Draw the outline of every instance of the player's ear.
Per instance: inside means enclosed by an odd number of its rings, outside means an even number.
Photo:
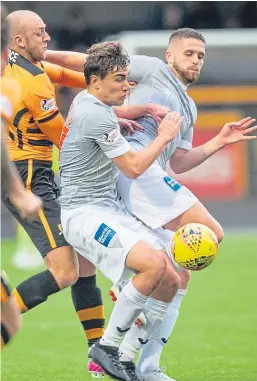
[[[92,75],[90,78],[90,86],[92,86],[96,89],[99,89],[99,84],[100,80],[99,76],[95,75]]]
[[[19,48],[23,48],[24,50],[25,46],[25,42],[24,39],[21,35],[18,35],[14,36],[14,42]]]
[[[172,60],[172,56],[170,51],[168,49],[165,54],[165,57],[167,62],[171,62]]]

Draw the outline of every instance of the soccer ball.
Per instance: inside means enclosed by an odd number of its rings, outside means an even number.
[[[215,258],[218,252],[218,243],[217,238],[215,234],[211,229],[204,225],[196,223],[192,223],[183,226],[175,233],[172,244],[173,253],[173,257],[176,263],[180,266],[190,270],[196,271],[205,268],[211,264]]]

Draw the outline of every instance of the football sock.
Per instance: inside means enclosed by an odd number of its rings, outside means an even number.
[[[11,336],[3,323],[1,323],[1,348],[5,346],[10,341],[11,337]]]
[[[142,311],[148,299],[148,296],[143,295],[136,289],[130,280],[123,289],[120,294],[116,302],[107,327],[103,336],[100,340],[100,344],[110,346],[119,347],[120,343],[122,339],[126,333],[130,329],[136,318]]]
[[[163,302],[149,297],[144,309],[144,313],[146,320],[146,324],[144,324],[142,328],[134,324],[130,331],[126,335],[120,347],[121,357],[121,361],[133,361],[138,351],[147,344],[154,331],[159,332],[163,318],[168,308],[169,303]]]
[[[160,329],[155,329],[153,334],[151,338],[147,344],[143,346],[139,358],[137,365],[137,372],[140,374],[148,374],[160,368],[160,361],[161,353],[171,334],[173,330],[179,314],[179,309],[184,296],[187,291],[183,289],[178,289],[177,293],[170,304],[161,324]]]
[[[102,299],[101,292],[96,283],[96,275],[88,277],[80,277],[76,283],[71,287],[71,291],[73,303],[78,316],[88,341],[88,347],[92,346],[99,338],[103,336],[104,332],[104,326],[105,322],[104,309]]]
[[[43,302],[47,300],[48,296],[49,296],[59,291],[60,289],[55,279],[52,274],[48,269],[42,272],[31,277],[20,284],[12,292],[12,294],[15,298],[19,306],[22,313],[27,311],[35,307]]]

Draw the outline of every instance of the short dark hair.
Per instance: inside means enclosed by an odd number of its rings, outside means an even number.
[[[203,35],[201,33],[194,29],[188,28],[182,28],[177,30],[172,33],[169,39],[169,45],[173,39],[176,38],[192,38],[200,40],[205,43],[205,39]]]
[[[92,47],[87,50],[87,59],[86,63],[84,67],[84,74],[87,85],[90,84],[90,79],[92,75],[97,75],[102,79],[109,73],[113,72],[117,66],[117,70],[126,69],[129,64],[130,60],[127,52],[123,48],[120,42],[107,42],[94,44]]]
[[[8,14],[6,7],[2,4],[0,9],[1,15],[1,50],[3,51],[4,47],[5,48],[9,41],[9,30],[8,23],[6,19]]]

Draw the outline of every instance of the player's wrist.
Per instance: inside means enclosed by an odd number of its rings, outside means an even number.
[[[165,146],[171,141],[170,136],[163,134],[159,134],[156,138],[155,140],[159,142],[161,144]]]
[[[213,138],[213,142],[217,151],[224,148],[226,145],[226,143],[223,138],[219,133],[217,136]]]

